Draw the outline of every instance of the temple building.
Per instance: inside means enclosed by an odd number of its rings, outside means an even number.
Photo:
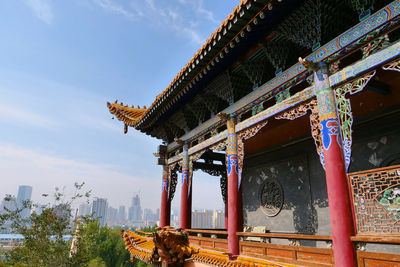
[[[123,123],[125,132],[133,128],[160,140],[161,144],[156,154],[160,167],[161,204],[160,225],[163,229],[152,237],[145,233],[125,232],[121,233],[131,254],[153,264],[178,266],[400,266],[400,1],[368,0],[242,0],[239,4],[148,108],[130,107],[117,102],[107,104],[110,112]],[[225,204],[225,228],[212,230],[193,229],[191,224],[193,174],[198,169],[220,178],[221,196]],[[180,230],[170,230],[171,201],[175,197],[180,197]],[[181,187],[181,196],[173,196],[177,185]]]

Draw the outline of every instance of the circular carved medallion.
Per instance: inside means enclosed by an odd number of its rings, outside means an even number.
[[[283,191],[281,184],[275,179],[268,179],[261,185],[260,190],[260,199],[262,211],[268,216],[272,217],[278,215],[282,208],[284,200]]]

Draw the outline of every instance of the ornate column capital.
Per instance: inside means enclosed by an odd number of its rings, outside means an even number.
[[[228,114],[220,112],[217,115],[220,119],[226,121],[227,125],[228,137],[229,139],[229,134],[234,134],[235,132],[236,119],[234,115],[232,114]]]

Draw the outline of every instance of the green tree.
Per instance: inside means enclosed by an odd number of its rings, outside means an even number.
[[[73,216],[71,211],[71,207],[74,201],[83,197],[89,197],[91,192],[81,193],[84,183],[81,184],[75,183],[75,191],[72,197],[67,199],[66,194],[57,187],[52,199],[48,203],[43,205],[35,204],[26,200],[18,210],[6,210],[0,217],[0,226],[7,222],[11,224],[12,232],[21,234],[24,238],[24,242],[18,245],[12,250],[6,253],[7,257],[4,264],[11,266],[50,267],[57,266],[71,266],[73,258],[69,257],[71,241],[64,239],[64,237],[73,234],[73,228],[71,223]],[[19,212],[25,208],[35,209],[28,218],[22,218]],[[35,211],[40,207],[40,212]],[[87,265],[88,259],[87,261],[83,266]],[[49,195],[43,195],[45,198]]]
[[[88,267],[106,267],[106,266],[102,260],[100,259],[102,258],[96,258],[94,259],[93,259],[89,262]]]
[[[130,257],[129,252],[125,249],[125,245],[120,235],[120,229],[111,229],[107,227],[100,228],[99,234],[97,236],[97,241],[96,239],[97,247],[97,255],[102,258],[105,263],[106,263],[107,267],[122,266],[134,266],[130,261]]]
[[[15,233],[19,233],[24,236],[24,242],[18,245],[12,250],[6,254],[8,258],[2,264],[0,261],[0,267],[56,267],[106,266],[111,267],[150,266],[143,262],[138,260],[131,262],[129,252],[125,249],[125,245],[120,235],[120,229],[113,229],[106,226],[101,228],[99,223],[90,216],[84,216],[72,223],[73,215],[71,211],[71,206],[74,201],[81,198],[89,197],[90,193],[80,194],[84,184],[75,184],[76,191],[72,197],[68,199],[57,187],[52,202],[45,205],[40,205],[42,213],[32,212],[30,218],[24,219],[19,216],[19,212],[24,208],[40,207],[30,202],[26,202],[21,209],[14,211],[7,210],[5,214],[0,214],[0,226],[6,222],[11,222],[11,227]],[[72,237],[69,241],[63,238],[68,235],[76,238],[76,242]],[[148,231],[154,231],[155,227],[151,227],[141,230]],[[73,241],[75,249],[71,253],[71,245]]]

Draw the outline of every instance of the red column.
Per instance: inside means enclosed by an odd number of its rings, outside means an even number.
[[[235,131],[235,119],[231,117],[227,121],[228,140],[226,152],[227,154],[227,164],[228,186],[228,197],[227,195],[228,203],[228,251],[231,255],[231,258],[236,258],[239,254],[239,241],[236,233],[238,229],[238,190],[238,164],[237,141],[237,137]]]
[[[190,184],[188,188],[189,192],[188,204],[187,211],[188,209],[187,218],[187,229],[189,229],[191,228],[192,210],[192,182],[190,182]],[[192,179],[190,175],[189,176],[189,182]]]
[[[180,219],[180,227],[183,229],[187,229],[191,227],[190,223],[191,219],[190,217],[191,215],[191,189],[189,193],[189,165],[188,146],[186,142],[183,147],[183,151],[182,174],[182,179],[181,196]]]
[[[238,188],[239,186],[238,194],[237,199],[238,197],[237,203],[238,201],[237,211],[238,209],[238,221],[237,230],[238,232],[242,232],[243,230],[243,225],[244,221],[243,214],[243,203],[242,192],[241,183],[241,179],[240,177]]]
[[[228,203],[227,201],[229,200],[226,200],[225,207],[224,205],[225,209],[224,211],[225,221],[225,228],[228,229]]]
[[[318,103],[320,122],[322,128],[321,132],[322,136],[324,160],[331,224],[331,229],[332,235],[335,266],[346,267],[357,266],[355,250],[354,246],[350,239],[354,232],[354,227],[350,201],[348,192],[346,172],[340,132],[340,127],[337,116],[337,111],[334,93],[332,89],[330,88],[328,70],[326,63],[318,62],[318,69],[314,73],[314,85]]]
[[[160,215],[160,227],[164,227],[170,225],[170,204],[168,200],[168,168],[165,164],[163,167],[162,188],[161,202]]]

